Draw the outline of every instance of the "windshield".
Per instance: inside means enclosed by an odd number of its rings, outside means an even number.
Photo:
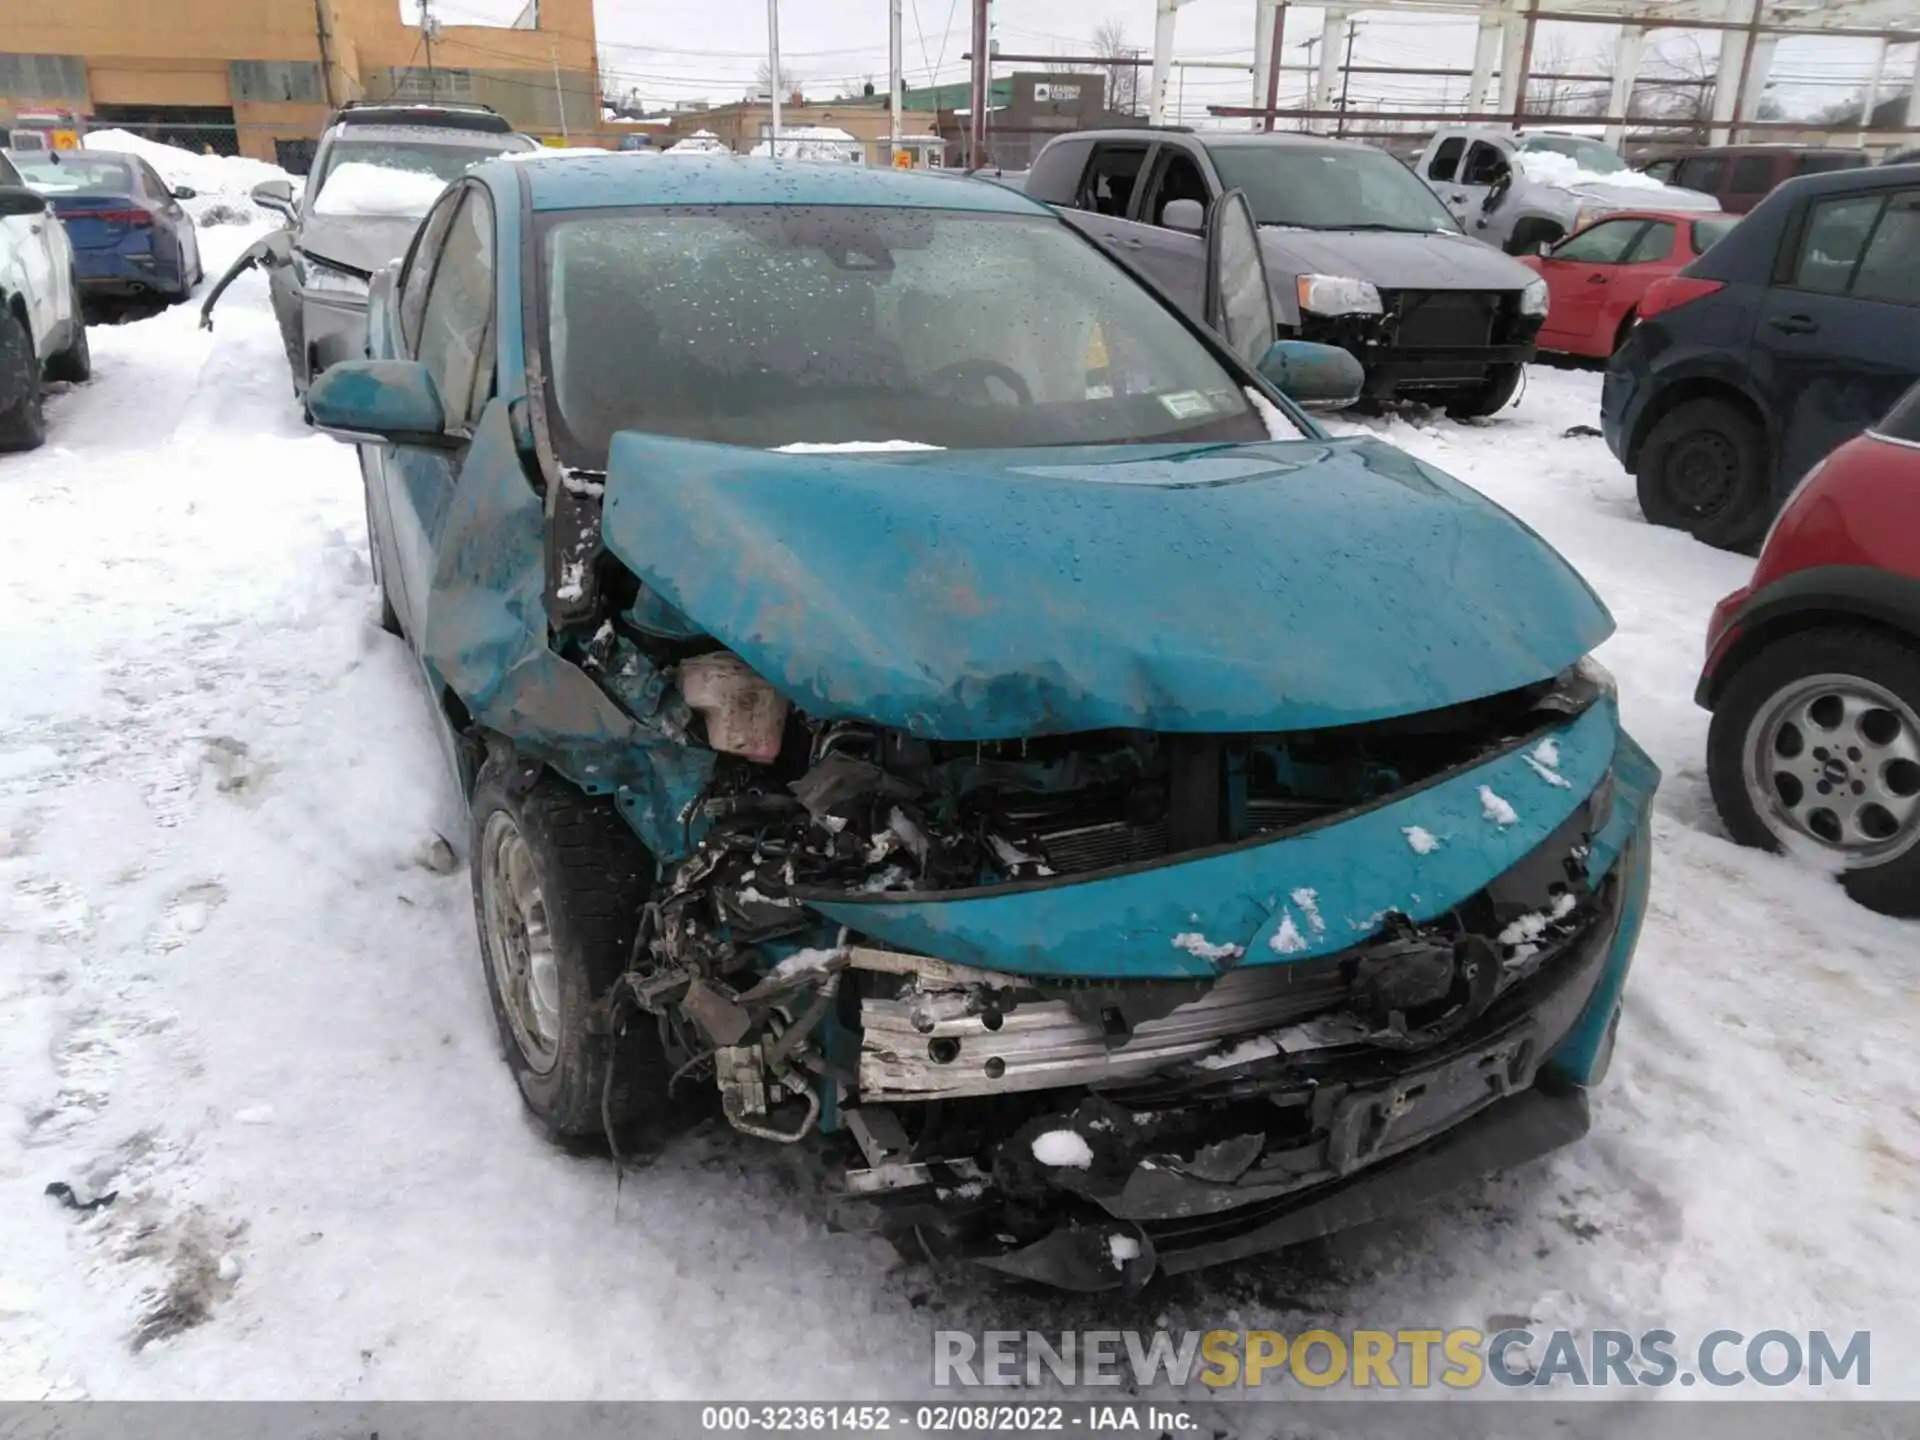
[[[1307,146],[1255,144],[1212,147],[1211,155],[1225,187],[1244,189],[1259,224],[1325,230],[1457,231],[1458,226],[1435,195],[1409,168],[1387,153],[1362,147],[1327,149]]]
[[[322,214],[423,216],[446,184],[461,177],[474,165],[525,146],[521,144],[458,144],[368,139],[342,139],[330,147],[325,170],[312,181],[310,208]]]
[[[603,469],[610,437],[621,428],[757,448],[978,448],[1268,439],[1269,431],[1234,374],[1153,294],[1051,217],[885,208],[722,205],[551,215],[542,230],[550,401],[570,464]]]
[[[1631,169],[1625,160],[1614,150],[1601,142],[1580,137],[1535,135],[1524,138],[1519,147],[1522,153],[1550,153],[1565,156],[1575,161],[1581,170],[1589,174],[1603,175],[1627,172]]]
[[[69,151],[56,163],[50,155],[15,155],[16,165],[28,185],[43,192],[93,196],[125,196],[133,193],[134,183],[130,168],[123,162],[78,155]]]

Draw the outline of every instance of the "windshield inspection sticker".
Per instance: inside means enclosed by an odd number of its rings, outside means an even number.
[[[1179,420],[1208,416],[1214,412],[1215,406],[1210,397],[1198,391],[1186,391],[1158,395],[1158,400],[1169,413]]]

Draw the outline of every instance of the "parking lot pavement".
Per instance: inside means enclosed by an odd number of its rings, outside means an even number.
[[[95,335],[98,380],[50,402],[51,444],[0,468],[0,1015],[0,1397],[901,1396],[926,1389],[934,1328],[1453,1326],[1665,1329],[1872,1328],[1875,1395],[1920,1395],[1912,1206],[1920,1144],[1914,927],[1872,916],[1800,863],[1736,850],[1712,818],[1702,766],[1706,719],[1690,702],[1708,607],[1748,564],[1639,521],[1630,482],[1591,435],[1599,376],[1535,367],[1519,404],[1484,426],[1398,417],[1361,423],[1484,490],[1560,547],[1614,609],[1620,633],[1599,653],[1619,676],[1625,721],[1663,766],[1653,898],[1613,1070],[1584,1143],[1428,1209],[1250,1266],[1171,1281],[1136,1299],[1037,1297],[971,1274],[905,1266],[877,1242],[831,1233],[808,1158],[722,1133],[695,1135],[618,1184],[607,1160],[554,1151],[528,1125],[498,1050],[474,950],[465,870],[445,875],[433,842],[462,823],[403,651],[376,628],[353,455],[303,428],[291,403],[262,281],[240,281],[208,337],[185,309]],[[113,1204],[77,1215],[42,1193],[50,1181]]]

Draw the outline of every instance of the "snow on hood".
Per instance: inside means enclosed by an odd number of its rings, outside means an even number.
[[[333,167],[311,208],[315,215],[422,218],[447,185],[435,175],[360,162],[345,162]]]
[[[1573,157],[1554,151],[1522,149],[1514,153],[1513,159],[1526,178],[1534,182],[1571,190],[1598,186],[1659,192],[1671,189],[1664,182],[1639,172],[1625,169],[1605,174],[1585,169]]]
[[[814,718],[858,718],[944,740],[996,739],[1109,728],[1199,732],[1306,729],[1420,712],[1548,679],[1610,634],[1613,622],[1590,590],[1549,546],[1469,488],[1378,440],[887,454],[783,454],[622,432],[611,444],[603,521],[604,544],[659,597],[738,655]]]

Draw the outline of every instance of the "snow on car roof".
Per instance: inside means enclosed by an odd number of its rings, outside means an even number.
[[[494,161],[474,171],[500,187],[518,184],[517,175],[527,176],[535,211],[554,211],[615,206],[691,204],[870,205],[1000,213],[1045,214],[1046,208],[1016,191],[955,176],[852,165],[832,165],[730,156],[693,156],[671,166],[652,163],[655,157],[625,153],[584,157],[563,165],[512,165]]]

